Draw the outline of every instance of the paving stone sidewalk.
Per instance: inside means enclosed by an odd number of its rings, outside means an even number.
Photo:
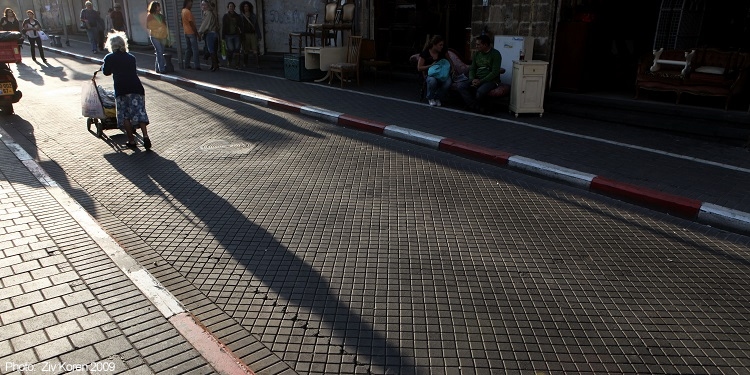
[[[170,374],[181,373],[202,374],[215,373],[211,367],[97,243],[70,211],[78,208],[53,181],[36,176],[32,171],[36,168],[33,161],[22,162],[10,147],[14,146],[8,135],[0,130],[0,201],[0,328],[0,373],[64,373],[81,370],[94,373]]]

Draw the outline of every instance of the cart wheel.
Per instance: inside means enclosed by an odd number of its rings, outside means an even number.
[[[98,138],[101,138],[103,134],[103,124],[101,121],[95,120],[96,127],[97,131],[96,133]]]
[[[10,115],[14,113],[13,104],[6,104],[1,106],[0,109],[4,115]]]
[[[87,129],[90,133],[91,131],[91,126],[93,123],[93,119],[91,118],[87,118]]]

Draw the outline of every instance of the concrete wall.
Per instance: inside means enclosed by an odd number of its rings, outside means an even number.
[[[531,36],[535,37],[534,59],[539,60],[550,61],[552,54],[552,39],[554,31],[554,24],[557,1],[553,0],[487,0],[488,6],[483,6],[484,0],[472,0],[472,36],[479,36],[483,31],[492,36],[497,35],[514,35]]]

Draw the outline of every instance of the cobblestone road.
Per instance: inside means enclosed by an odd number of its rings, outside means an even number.
[[[28,81],[16,116],[2,124],[98,221],[253,369],[261,373],[483,373],[540,371],[554,373],[749,373],[750,259],[748,239],[528,176],[416,146],[145,79],[153,152],[123,150],[124,135],[110,130],[102,141],[86,131],[79,104],[80,85],[96,67],[61,57],[52,64],[64,68],[20,72]]]

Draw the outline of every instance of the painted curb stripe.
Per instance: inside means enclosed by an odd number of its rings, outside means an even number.
[[[349,127],[378,134],[383,134],[384,130],[388,125],[382,122],[374,121],[346,114],[343,114],[338,117],[338,125]]]
[[[212,93],[216,93],[217,87],[213,85],[207,84],[203,82],[196,82],[196,83],[195,87],[200,90],[206,91]]]
[[[84,208],[51,178],[32,157],[0,127],[0,139],[42,184],[47,191],[78,224],[157,309],[219,374],[240,375],[255,374],[232,351],[214,337],[206,327],[196,321],[173,294],[165,288],[115,241]]]
[[[330,110],[323,108],[311,106],[304,106],[300,109],[300,113],[316,118],[320,119],[329,123],[336,124],[338,121],[338,119],[343,113]]]
[[[725,226],[743,231],[750,231],[750,214],[712,204],[668,194],[638,186],[618,182],[613,180],[576,171],[497,150],[447,138],[441,138],[436,148],[445,151],[501,165],[510,165],[515,168],[562,180],[592,191],[628,200],[646,206],[658,208],[687,218]],[[387,128],[391,128],[391,135],[400,139],[414,140],[418,143],[435,147],[432,141],[440,137],[425,133],[426,137],[418,135],[416,131],[403,131],[394,126],[316,107],[296,105],[276,98],[241,92],[229,91],[207,83],[179,78],[176,82],[212,93],[226,92],[245,101],[256,103],[268,107],[309,115],[335,124],[382,135]],[[100,60],[54,48],[44,47],[58,53],[94,63],[102,63]],[[140,74],[159,77],[155,72],[138,68]]]
[[[443,137],[438,136],[427,133],[398,126],[390,125],[383,130],[383,134],[390,137],[411,142],[414,143],[428,146],[434,149],[438,148]]]
[[[709,203],[704,203],[701,207],[698,216],[698,220],[714,225],[732,228],[739,228],[747,232],[750,232],[750,214],[740,211],[732,209]]]
[[[646,188],[619,182],[607,178],[596,176],[591,183],[590,190],[601,192],[607,195],[621,198],[632,201],[651,207],[659,208],[682,217],[691,219],[696,218],[701,206],[701,202],[696,200],[677,196]]]
[[[523,170],[535,174],[561,181],[585,189],[589,189],[590,184],[596,175],[589,174],[566,168],[549,163],[543,162],[520,156],[511,156],[508,161],[508,165],[513,168]]]
[[[508,161],[512,154],[502,151],[465,142],[447,138],[441,140],[438,150],[439,149],[445,151],[478,159],[500,165],[507,165]]]
[[[169,319],[173,326],[185,337],[192,337],[196,339],[191,343],[196,350],[209,362],[212,367],[222,374],[229,375],[254,375],[254,372],[242,362],[236,359],[237,357],[231,350],[207,332],[209,331],[191,315],[187,313],[182,313],[174,316]]]
[[[225,89],[217,89],[216,92],[219,95],[229,98],[238,100],[241,99],[241,95],[239,92]]]
[[[244,92],[240,96],[241,100],[250,103],[263,106],[264,107],[268,107],[268,102],[270,97],[265,96],[261,95]]]
[[[196,88],[197,83],[194,81],[186,79],[178,79],[176,82],[176,84],[178,84],[184,87],[191,88]]]
[[[268,109],[269,108],[286,111],[294,113],[299,113],[302,107],[302,105],[298,103],[287,101],[282,99],[274,98],[269,98],[267,105]]]

